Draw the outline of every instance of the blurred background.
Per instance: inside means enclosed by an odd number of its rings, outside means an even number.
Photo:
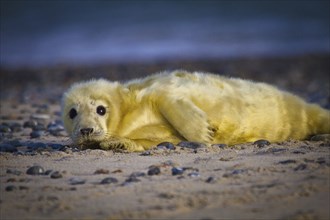
[[[2,99],[19,96],[28,100],[41,94],[54,93],[51,97],[59,97],[72,82],[93,78],[103,77],[113,80],[121,80],[148,75],[162,70],[185,69],[192,71],[204,71],[268,82],[301,95],[312,101],[329,105],[329,98],[330,10],[330,2],[326,0],[298,0],[280,1],[276,0],[254,1],[220,1],[187,1],[96,1],[76,1],[1,0],[0,70]]]
[[[92,64],[106,62],[146,61],[170,59],[200,59],[251,56],[268,56],[291,55],[325,52],[329,53],[330,49],[329,16],[330,4],[328,0],[282,1],[272,0],[260,1],[152,1],[67,1],[1,0],[1,65],[7,67],[51,65],[62,63],[67,64]]]

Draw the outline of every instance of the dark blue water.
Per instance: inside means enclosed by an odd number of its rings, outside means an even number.
[[[1,66],[44,65],[49,65],[61,63],[74,64],[84,63],[89,64],[105,62],[150,61],[165,59],[200,59],[247,56],[270,56],[304,54],[309,53],[330,52],[329,40],[330,36],[330,5],[329,1],[216,1],[63,1],[21,1],[13,0],[7,1],[1,0]]]

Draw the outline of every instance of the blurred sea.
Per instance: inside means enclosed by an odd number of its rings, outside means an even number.
[[[124,62],[151,61],[169,59],[198,59],[221,58],[249,56],[282,56],[313,53],[329,53],[330,25],[330,1],[306,0],[296,1],[158,1],[35,1],[1,0],[1,39],[0,43],[1,67],[10,67],[64,64],[92,64],[106,62]]]

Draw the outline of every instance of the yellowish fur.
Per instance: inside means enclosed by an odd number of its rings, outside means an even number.
[[[266,84],[202,73],[190,73],[183,71],[173,71],[175,72],[157,74],[141,79],[133,80],[123,84],[108,81],[103,79],[74,84],[64,95],[63,104],[63,119],[65,128],[75,143],[87,148],[99,147],[103,149],[125,149],[131,151],[140,151],[145,150],[161,142],[166,141],[177,143],[184,140],[208,143],[222,143],[230,145],[255,141],[259,139],[266,139],[272,142],[283,141],[289,139],[307,139],[310,135],[330,133],[330,112],[314,104],[308,104],[298,97],[289,93],[281,91],[270,85]],[[97,114],[97,106],[104,106],[107,112],[103,115]],[[83,135],[80,131],[84,128],[92,128],[93,132]],[[70,109],[74,109],[77,113],[74,118],[70,118]]]

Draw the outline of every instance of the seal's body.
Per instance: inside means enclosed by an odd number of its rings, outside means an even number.
[[[307,139],[310,135],[330,133],[330,112],[314,104],[309,104],[293,94],[281,91],[271,85],[239,79],[228,78],[212,74],[198,73],[190,73],[183,71],[173,71],[175,72],[157,74],[141,79],[133,80],[123,84],[108,81],[103,79],[74,84],[64,96],[63,103],[63,119],[65,127],[75,143],[87,148],[92,147],[99,147],[103,149],[125,149],[131,151],[140,151],[145,150],[163,141],[169,141],[175,143],[184,140],[208,143],[222,143],[231,145],[265,139],[274,142],[290,139]]]

